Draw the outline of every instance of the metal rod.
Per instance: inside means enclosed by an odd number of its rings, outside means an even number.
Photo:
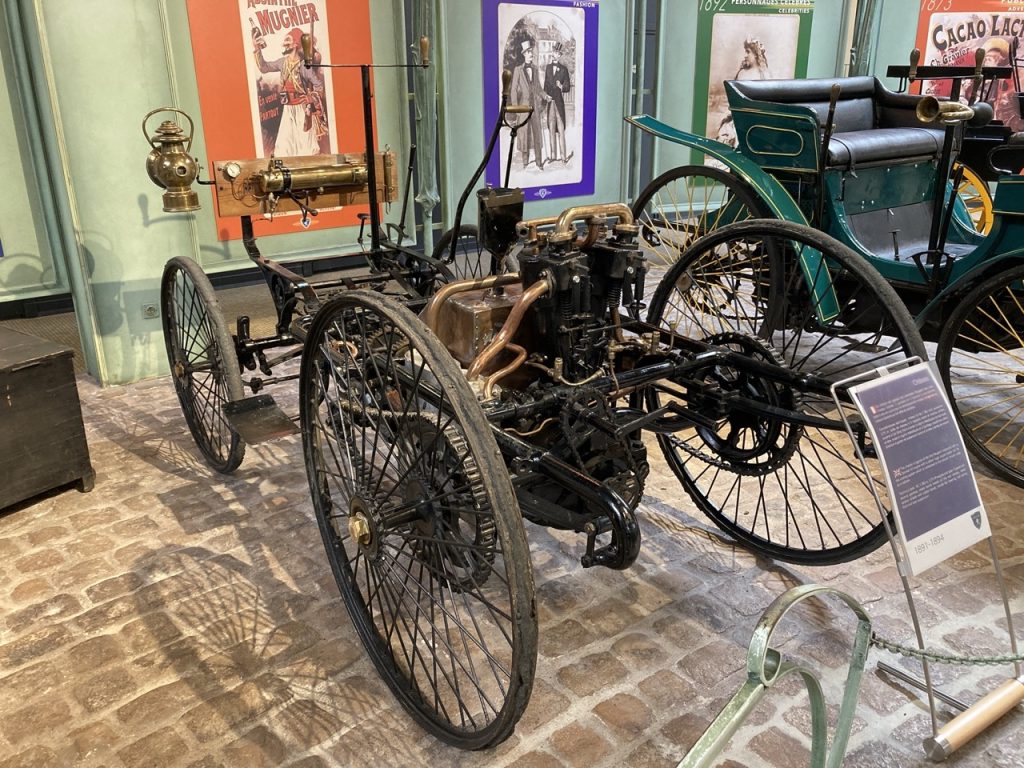
[[[886,674],[910,685],[921,691],[927,691],[927,686],[926,682],[915,676],[905,672],[883,661],[879,661],[876,665],[878,669]],[[934,694],[936,698],[940,700],[961,712],[965,711],[970,708],[966,703],[956,698],[937,689],[934,689]]]
[[[376,255],[380,248],[380,215],[377,196],[375,143],[373,122],[372,93],[370,77],[370,65],[360,65],[361,72],[364,126],[369,203],[369,209],[371,228],[371,251]]]

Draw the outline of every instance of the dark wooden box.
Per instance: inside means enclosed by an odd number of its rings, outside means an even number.
[[[90,461],[72,363],[72,351],[54,342],[0,327],[0,509],[4,508],[54,488],[77,481],[82,491],[92,490],[94,474]]]

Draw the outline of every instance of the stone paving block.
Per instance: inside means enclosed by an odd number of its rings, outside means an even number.
[[[671,745],[661,744],[654,740],[649,740],[642,743],[625,757],[621,764],[626,768],[675,768],[682,754],[677,755]]]
[[[564,666],[557,673],[558,680],[575,694],[581,697],[588,696],[625,679],[628,673],[626,668],[610,651],[590,654]]]
[[[750,740],[750,749],[769,765],[779,768],[794,768],[808,766],[810,759],[810,751],[803,743],[777,727],[773,726],[762,730]]]
[[[661,664],[667,658],[667,654],[654,636],[637,632],[628,632],[619,637],[612,645],[611,649],[628,668],[635,670],[641,670]]]
[[[110,752],[112,746],[116,744],[118,737],[108,724],[104,722],[96,722],[74,729],[69,734],[70,743],[73,749],[74,759],[78,762],[96,762],[97,758]]]
[[[117,753],[126,768],[168,768],[182,764],[189,750],[186,742],[170,727],[166,727],[148,735],[136,741]]]
[[[38,740],[49,731],[69,721],[71,711],[66,701],[59,695],[51,694],[22,708],[9,712],[0,723],[0,732],[10,744],[20,744],[24,742]]]
[[[0,667],[7,669],[12,669],[58,649],[62,646],[68,644],[73,638],[73,634],[66,625],[51,625],[24,635],[10,642],[0,645]]]
[[[124,657],[124,650],[118,639],[111,635],[102,635],[84,641],[68,649],[68,673],[75,674],[96,670],[110,663],[120,660]]]
[[[39,746],[35,746],[6,759],[0,758],[0,768],[63,768],[61,760],[50,748]]]
[[[201,703],[201,697],[193,687],[179,679],[145,692],[116,709],[117,719],[129,728],[150,727],[155,724],[177,720],[181,713],[189,710]]]
[[[14,633],[18,633],[34,625],[57,623],[77,613],[81,607],[79,602],[74,596],[66,594],[60,594],[14,612],[8,615],[6,621],[8,629]]]
[[[564,763],[548,752],[538,751],[531,751],[519,758],[508,764],[508,768],[564,768]]]
[[[578,723],[573,723],[551,734],[551,742],[559,757],[566,761],[568,765],[574,768],[583,768],[600,764],[612,752],[612,745],[596,731]]]
[[[270,768],[281,765],[287,753],[286,748],[279,738],[266,727],[261,725],[256,727],[226,747],[223,755],[226,768]]]
[[[137,683],[127,670],[116,668],[92,676],[72,686],[72,694],[76,701],[88,712],[95,712],[110,706],[124,699],[137,689]]]
[[[13,602],[23,604],[37,601],[52,594],[52,588],[48,579],[44,577],[34,577],[18,582],[10,591],[10,597]]]
[[[647,705],[640,699],[628,693],[619,693],[593,707],[593,711],[616,735],[630,739],[635,739],[651,725],[651,712]]]

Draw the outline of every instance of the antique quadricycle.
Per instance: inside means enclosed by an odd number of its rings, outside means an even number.
[[[985,209],[986,183],[975,176],[976,195],[958,194],[969,171],[956,161],[963,147],[971,164],[990,178],[998,168],[1020,169],[1023,143],[1004,126],[989,126],[992,106],[974,99],[995,79],[1010,77],[1010,67],[983,67],[981,54],[975,67],[918,67],[914,56],[910,66],[890,67],[889,75],[915,81],[952,80],[954,96],[963,88],[972,105],[888,91],[875,77],[799,80],[729,81],[724,84],[737,139],[736,148],[670,127],[646,115],[627,118],[642,129],[705,154],[718,166],[680,166],[658,177],[643,190],[632,207],[646,250],[656,259],[673,265],[671,275],[699,280],[703,262],[716,257],[689,251],[687,260],[678,258],[694,239],[730,222],[765,216],[814,225],[850,247],[886,279],[914,315],[940,370],[969,448],[993,471],[1018,484],[1024,483],[1024,297],[1020,291],[1024,274],[1024,178],[1004,170],[997,183],[993,212]]]
[[[239,465],[245,428],[265,437],[290,422],[265,401],[249,402],[269,381],[241,374],[252,367],[275,382],[268,350],[281,346],[288,358],[300,342],[299,403],[303,453],[316,518],[343,599],[372,661],[404,707],[433,734],[463,748],[482,748],[510,735],[531,693],[537,654],[537,612],[523,520],[578,534],[581,565],[625,569],[639,556],[641,536],[636,514],[650,469],[645,431],[651,433],[693,502],[734,537],[771,557],[812,564],[846,561],[884,542],[885,534],[862,463],[856,458],[829,388],[852,374],[925,352],[919,334],[893,289],[850,248],[809,227],[782,221],[742,221],[701,238],[648,292],[648,264],[630,207],[617,203],[572,207],[555,216],[524,221],[522,191],[505,187],[477,191],[477,228],[461,226],[462,210],[510,114],[529,119],[530,108],[507,105],[509,76],[484,160],[461,196],[453,228],[433,257],[388,244],[377,231],[381,184],[358,159],[279,160],[268,170],[241,171],[258,193],[286,184],[309,207],[304,195],[366,194],[375,242],[358,274],[313,285],[261,256],[249,236],[246,247],[267,278],[278,309],[278,332],[272,339],[250,339],[243,321],[229,334],[214,293],[197,265],[173,258],[164,276],[163,305],[170,366],[187,421],[200,448],[216,470],[229,471]],[[184,138],[167,125],[152,164],[184,162]],[[862,449],[870,456],[870,440],[849,406]],[[368,155],[373,145],[372,122],[366,118]]]

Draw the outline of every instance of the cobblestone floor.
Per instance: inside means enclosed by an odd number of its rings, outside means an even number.
[[[912,637],[906,606],[888,548],[840,568],[803,569],[759,559],[729,545],[696,517],[669,472],[656,470],[640,513],[645,542],[638,562],[625,573],[579,567],[582,541],[528,525],[540,615],[540,649],[534,695],[514,736],[500,747],[484,753],[459,753],[427,735],[400,709],[361,648],[333,584],[312,515],[297,438],[249,448],[244,464],[232,478],[215,475],[198,459],[167,379],[103,390],[79,379],[97,483],[89,495],[70,490],[0,513],[0,768],[23,766],[289,766],[307,768],[322,766],[673,766],[741,682],[749,634],[769,601],[790,586],[814,580],[845,590],[865,604],[880,634],[907,643]],[[970,551],[931,571],[919,583],[919,607],[932,641],[958,652],[1005,652],[1005,625],[985,552]],[[893,657],[872,649],[846,766],[926,766],[919,741],[930,732],[926,707],[915,690],[888,682],[873,664]],[[766,698],[723,754],[724,766],[807,766],[809,714],[801,688],[786,684]],[[799,613],[784,628],[782,651],[821,670],[834,717],[839,700],[853,622],[838,604],[820,602]],[[1018,530],[1024,491],[984,476],[979,477],[1017,612],[1024,584],[1024,544]],[[1024,766],[1024,715],[1017,711],[948,761],[953,766]],[[956,668],[935,670],[946,691],[968,699],[1010,674],[1007,668],[966,674]]]

